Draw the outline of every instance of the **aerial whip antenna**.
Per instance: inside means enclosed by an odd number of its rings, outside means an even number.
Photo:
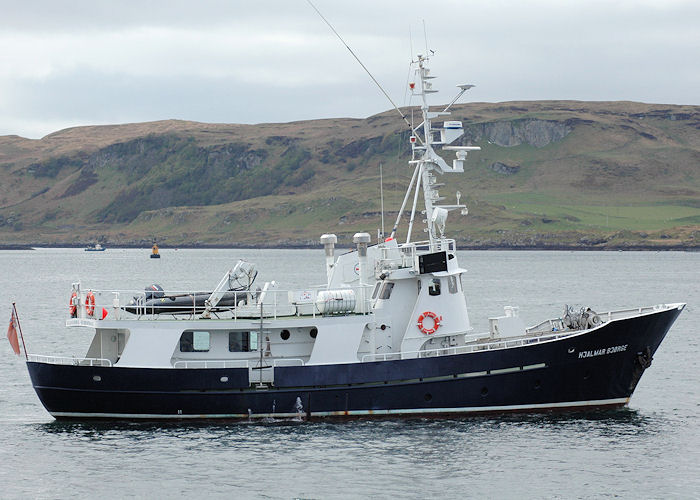
[[[366,72],[384,95],[390,102],[396,110],[401,116],[404,121],[409,127],[413,134],[413,129],[410,123],[404,114],[394,102],[388,94],[354,52],[330,23],[310,0],[307,0],[308,4],[314,9],[348,50]],[[417,139],[422,143],[420,138]]]
[[[380,191],[381,213],[381,234],[383,240],[385,232],[384,219],[384,206],[383,183],[383,175],[382,162],[379,166],[380,176]]]

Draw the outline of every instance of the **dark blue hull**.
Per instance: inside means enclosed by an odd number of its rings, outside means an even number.
[[[512,348],[430,358],[337,365],[275,367],[273,386],[257,389],[246,368],[220,369],[157,369],[58,365],[33,362],[27,363],[34,388],[46,409],[56,418],[240,418],[300,416],[304,418],[373,415],[433,415],[496,411],[527,411],[543,409],[615,406],[626,405],[644,371],[650,365],[652,356],[680,312],[680,308],[609,323],[594,331],[556,340]]]

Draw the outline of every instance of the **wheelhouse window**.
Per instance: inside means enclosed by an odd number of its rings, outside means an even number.
[[[437,296],[441,294],[441,284],[440,279],[432,279],[428,287],[428,291],[430,296]]]
[[[258,332],[253,331],[251,332],[236,331],[232,332],[229,332],[229,352],[250,352],[258,350]]]
[[[382,285],[382,282],[378,282],[375,287],[372,296],[372,300],[376,299],[377,296],[380,289]]]
[[[390,298],[394,286],[394,282],[385,282],[380,295],[380,299],[387,300]]]
[[[448,279],[448,289],[451,294],[454,294],[458,293],[458,286],[457,277],[455,276],[448,276],[447,281]]]
[[[206,331],[186,331],[181,334],[180,343],[180,352],[208,352],[210,349],[210,332]]]

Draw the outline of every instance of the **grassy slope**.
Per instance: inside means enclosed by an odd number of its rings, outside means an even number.
[[[81,127],[58,132],[37,141],[10,136],[0,137],[0,173],[8,187],[0,192],[0,243],[22,242],[80,244],[99,239],[112,243],[139,244],[155,238],[166,244],[277,245],[313,244],[321,232],[336,232],[345,244],[357,230],[375,232],[379,225],[378,163],[384,164],[386,226],[391,227],[411,173],[405,163],[408,156],[400,123],[390,112],[363,120],[343,119],[249,126],[172,121],[101,127]],[[454,116],[474,132],[500,122],[524,123],[531,119],[569,125],[569,134],[540,148],[526,142],[510,147],[498,146],[477,132],[470,135],[484,149],[469,156],[465,174],[446,177],[441,193],[450,203],[458,189],[469,207],[470,216],[450,215],[449,233],[468,246],[680,246],[697,248],[700,223],[700,108],[696,106],[668,106],[624,102],[604,103],[554,101],[464,105],[455,108]],[[517,173],[507,175],[488,168],[496,161],[519,167]],[[242,166],[238,160],[251,152],[256,160]],[[200,199],[199,206],[186,206],[189,199]],[[207,204],[217,195],[223,202]]]

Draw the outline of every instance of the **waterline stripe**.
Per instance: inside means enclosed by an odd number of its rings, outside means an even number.
[[[536,364],[491,370],[412,379],[398,379],[385,381],[360,382],[345,384],[310,386],[297,386],[284,387],[273,386],[271,390],[284,392],[310,390],[332,390],[340,388],[375,387],[383,386],[388,387],[401,385],[445,381],[457,379],[477,377],[540,369],[546,367],[545,362]],[[221,394],[257,392],[253,387],[242,387],[231,389],[212,389],[204,391],[199,390],[175,391],[151,391],[141,390],[129,391],[112,389],[104,390],[97,388],[84,389],[38,385],[34,389],[79,392],[105,392],[131,394],[133,393],[144,394]]]
[[[311,412],[310,417],[363,416],[406,415],[465,413],[501,412],[528,410],[574,408],[615,405],[625,405],[629,403],[630,397],[609,399],[584,401],[533,404],[475,407],[441,408],[427,408],[384,410],[360,410],[325,412]],[[209,419],[228,418],[232,419],[291,418],[303,418],[308,416],[306,412],[293,413],[224,414],[173,415],[169,414],[142,414],[108,413],[51,412],[53,417],[108,418],[151,419]]]

